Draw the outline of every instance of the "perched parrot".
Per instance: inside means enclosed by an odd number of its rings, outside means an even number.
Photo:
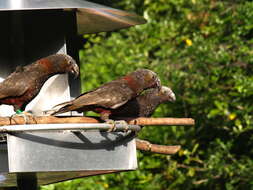
[[[143,90],[150,88],[156,88],[160,89],[161,87],[160,79],[158,78],[157,74],[150,70],[146,69],[139,69],[121,78],[107,83],[93,90],[80,95],[80,96],[71,101],[66,102],[55,106],[54,108],[60,107],[51,113],[51,115],[54,115],[66,112],[73,111],[83,112],[88,111],[92,111],[100,113],[101,119],[105,121],[109,119],[110,114],[112,110],[116,109],[125,104],[130,100],[135,97],[139,95]]]
[[[158,106],[162,103],[170,101],[171,102],[175,101],[176,97],[172,90],[169,87],[163,86],[160,90],[155,88],[146,90],[146,92],[134,98],[122,106],[116,109],[112,110],[109,111],[111,111],[110,118],[113,119],[119,117],[150,117]]]
[[[22,66],[17,67],[15,71],[8,76],[4,81],[0,83],[0,105],[2,104],[13,105],[15,113],[20,113],[24,111],[27,104],[36,97],[45,82],[52,76],[56,74],[72,73],[76,76],[80,75],[79,74],[79,68],[74,59],[68,55],[62,54],[55,54],[38,60],[31,64],[21,67]]]

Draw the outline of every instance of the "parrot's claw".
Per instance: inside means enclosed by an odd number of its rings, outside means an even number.
[[[115,124],[115,121],[111,119],[107,119],[106,118],[105,123],[110,124]]]
[[[125,120],[118,120],[114,122],[116,123],[116,124],[124,126],[124,130],[126,133],[129,129],[128,124]]]
[[[128,125],[128,123],[124,120],[119,120],[115,121],[117,123],[115,124]]]
[[[10,118],[10,120],[14,120],[15,122],[15,119],[13,118],[18,117],[22,117],[24,120],[24,124],[28,124],[30,120],[30,116],[32,119],[34,116],[34,115],[28,112],[24,112],[20,113],[17,113],[13,114]]]
[[[112,126],[108,131],[108,132],[112,132],[116,130],[116,128],[117,130],[116,125],[121,125],[125,126],[127,132],[128,128],[128,123],[124,120],[118,120],[116,121],[109,119],[107,120],[106,121],[107,124],[111,124]]]
[[[115,121],[110,119],[106,119],[106,123],[112,125],[108,131],[106,132],[112,132],[116,130],[116,126],[114,125],[116,125]]]

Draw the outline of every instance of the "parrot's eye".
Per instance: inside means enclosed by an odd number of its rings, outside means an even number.
[[[156,76],[154,74],[152,77],[152,80],[156,80]]]

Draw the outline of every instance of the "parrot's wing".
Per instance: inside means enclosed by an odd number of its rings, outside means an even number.
[[[115,109],[126,103],[130,98],[129,93],[127,93],[124,85],[117,83],[113,82],[113,85],[104,85],[92,91],[87,92],[82,94],[75,99],[71,101],[67,102],[65,102],[54,107],[60,107],[58,110],[53,112],[53,115],[70,111],[79,110],[83,110],[86,108],[84,107],[95,106],[102,107],[111,109]]]
[[[23,95],[29,88],[29,83],[25,82],[24,78],[30,79],[28,78],[30,77],[26,74],[23,74],[19,72],[14,72],[2,82],[0,84],[0,99],[2,99],[8,97],[15,97]],[[28,79],[27,81],[29,81]]]
[[[88,106],[90,105],[99,106],[111,109],[115,109],[126,103],[126,102],[132,98],[132,91],[129,90],[124,84],[117,82],[112,82],[114,83],[110,83],[110,85],[105,85],[102,87],[90,92],[80,96],[71,103],[75,104],[79,107]]]
[[[54,107],[61,107],[55,111],[53,111],[52,115],[77,110],[85,110],[85,108],[92,106],[98,107],[102,107],[110,109],[115,109],[123,105],[130,100],[133,96],[133,91],[123,82],[119,80],[115,80],[105,84],[91,91],[82,94],[73,100],[68,102],[65,102]]]

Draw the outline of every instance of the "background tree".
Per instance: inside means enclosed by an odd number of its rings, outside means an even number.
[[[253,39],[253,3],[249,1],[187,0],[139,0],[101,1],[97,2],[137,13],[144,16],[148,20],[147,24],[109,33],[102,33],[94,35],[85,35],[86,43],[80,52],[81,62],[83,91],[89,90],[138,68],[149,68],[158,73],[162,80],[163,85],[169,85],[177,95],[177,101],[160,106],[154,115],[161,117],[171,116],[176,117],[194,117],[197,123],[195,127],[174,127],[144,128],[140,135],[143,139],[148,139],[152,142],[170,145],[179,143],[183,147],[179,154],[174,156],[168,156],[145,153],[138,153],[139,168],[137,171],[99,176],[80,179],[43,187],[43,189],[53,190],[64,189],[68,190],[103,189],[165,189],[253,189],[253,163],[252,159],[253,153],[253,103],[253,53],[252,49]]]

